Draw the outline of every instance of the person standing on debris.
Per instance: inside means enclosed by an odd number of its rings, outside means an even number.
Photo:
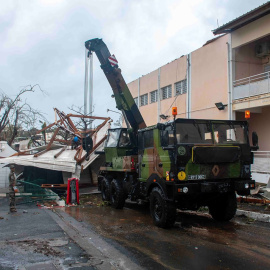
[[[14,165],[10,165],[9,183],[9,191],[10,207],[10,212],[17,212],[15,204],[15,192],[14,188],[16,185],[15,167]]]

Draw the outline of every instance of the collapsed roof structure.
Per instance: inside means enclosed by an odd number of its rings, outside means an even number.
[[[41,133],[45,134],[46,130],[54,127],[54,132],[48,143],[44,135],[45,145],[35,148],[29,149],[25,151],[19,152],[7,158],[1,159],[1,163],[20,165],[26,167],[34,167],[47,170],[61,171],[63,175],[63,181],[65,185],[68,178],[75,176],[85,182],[89,183],[90,178],[93,185],[96,181],[95,177],[98,172],[100,162],[95,166],[89,170],[85,170],[101,156],[97,153],[102,150],[107,136],[106,134],[112,121],[109,117],[102,117],[74,114],[66,114],[55,108],[55,122],[38,131],[37,134]],[[71,118],[81,119],[85,122],[86,119],[95,120],[102,120],[102,123],[93,129],[87,129],[87,125],[82,129],[77,128]],[[64,138],[59,137],[60,131],[64,132]],[[88,175],[92,173],[93,175]]]

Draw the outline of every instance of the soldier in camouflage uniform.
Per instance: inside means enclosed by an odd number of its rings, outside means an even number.
[[[10,212],[17,212],[15,204],[15,195],[14,186],[16,186],[16,181],[15,170],[15,166],[13,165],[10,166],[9,183],[9,190],[10,206]]]

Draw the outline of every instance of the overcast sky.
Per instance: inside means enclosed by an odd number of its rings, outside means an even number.
[[[27,96],[27,100],[34,108],[39,109],[46,114],[48,122],[54,122],[53,108],[55,107],[67,113],[72,105],[83,106],[84,91],[85,55],[84,41],[94,38],[102,38],[110,50],[117,58],[124,77],[127,83],[134,80],[183,55],[191,52],[202,46],[206,41],[213,38],[212,30],[234,19],[266,2],[259,0],[165,0],[21,0],[0,0],[1,5],[0,12],[0,90],[12,97],[24,86],[37,84],[48,93],[47,97],[38,92]],[[107,114],[107,108],[115,110],[115,101],[111,97],[112,91],[99,65],[98,59],[94,56],[94,115],[117,118],[118,114]]]

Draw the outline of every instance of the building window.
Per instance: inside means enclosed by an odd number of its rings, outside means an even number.
[[[167,99],[172,97],[172,88],[170,84],[169,86],[168,86],[161,88],[162,94],[162,99]]]
[[[157,102],[158,98],[158,91],[156,90],[151,92],[150,93],[150,103],[154,103]]]
[[[145,95],[141,95],[140,98],[140,106],[143,106],[148,104],[148,94],[143,94]]]
[[[186,79],[181,81],[180,81],[176,83],[175,84],[175,96],[179,95],[184,94],[187,92],[187,81]]]
[[[138,106],[138,98],[136,98],[138,97],[134,98],[134,101],[137,106]]]

